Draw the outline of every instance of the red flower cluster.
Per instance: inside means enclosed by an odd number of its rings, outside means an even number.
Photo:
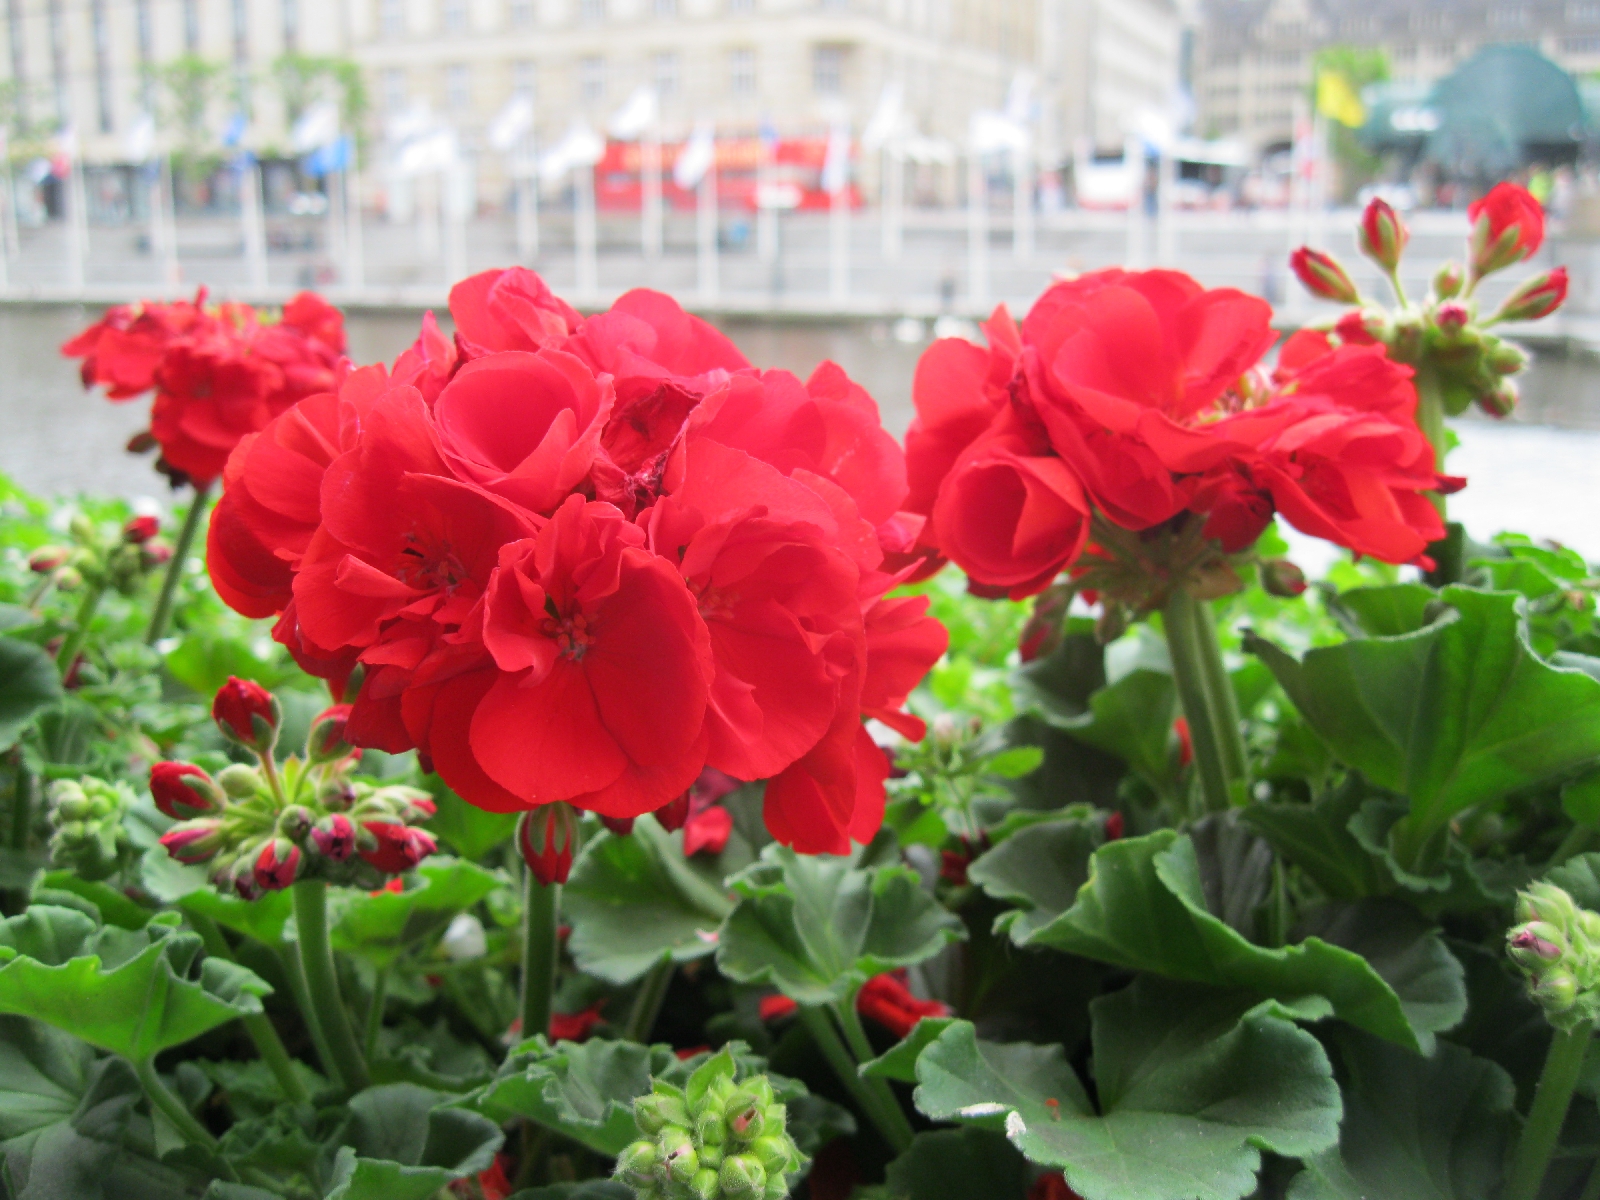
[[[724,336],[659,293],[632,291],[606,312],[583,320],[530,272],[518,268],[463,280],[450,296],[458,333],[452,342],[427,318],[417,343],[393,364],[354,370],[335,393],[313,394],[240,443],[229,461],[208,541],[211,576],[226,602],[249,616],[280,615],[275,634],[307,669],[341,686],[358,662],[365,670],[344,731],[350,744],[396,751],[414,747],[460,795],[483,808],[511,812],[561,800],[615,819],[648,813],[683,795],[709,765],[738,780],[767,779],[765,819],[777,838],[807,852],[841,852],[879,827],[887,763],[861,727],[869,715],[919,737],[922,723],[900,710],[906,695],[943,651],[947,636],[920,598],[889,598],[899,554],[914,545],[923,521],[905,510],[905,461],[867,394],[830,363],[804,382],[782,371],[755,371]]]
[[[1416,399],[1408,368],[1390,362],[1380,347],[1348,346],[1306,361],[1286,361],[1271,378],[1258,365],[1275,340],[1268,304],[1232,289],[1206,290],[1181,272],[1106,270],[1053,286],[1018,326],[1002,307],[985,326],[988,349],[955,339],[936,341],[919,362],[913,389],[918,415],[906,437],[911,508],[931,518],[920,543],[925,553],[952,558],[981,587],[1019,597],[1040,591],[1084,551],[1096,514],[1128,530],[1147,530],[1190,512],[1205,516],[1204,532],[1232,553],[1250,546],[1277,511],[1298,528],[1389,562],[1412,562],[1445,531],[1424,493],[1445,484],[1433,469],[1432,450],[1413,420]]]
[[[203,288],[193,302],[118,306],[61,347],[62,355],[83,359],[81,374],[85,386],[105,385],[108,398],[119,402],[155,389],[150,434],[161,447],[164,466],[202,485],[218,477],[235,444],[305,397],[336,385],[345,345],[342,315],[315,294],[302,293],[286,305],[279,320],[267,320],[249,306],[231,303],[207,307]]]

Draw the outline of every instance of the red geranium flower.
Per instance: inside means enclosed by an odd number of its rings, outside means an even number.
[[[1474,274],[1482,276],[1532,256],[1543,242],[1545,226],[1543,208],[1526,188],[1512,182],[1502,182],[1468,206],[1468,217],[1472,228],[1470,240]]]
[[[952,1013],[948,1005],[934,1000],[921,1000],[911,994],[904,981],[904,970],[881,974],[870,979],[863,985],[857,996],[856,1006],[861,1015],[875,1022],[900,1039],[905,1038],[923,1017],[947,1017]]]

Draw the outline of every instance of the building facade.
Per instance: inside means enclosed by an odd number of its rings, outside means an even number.
[[[1261,151],[1288,144],[1292,136],[1296,107],[1309,96],[1315,54],[1326,46],[1378,47],[1387,54],[1393,80],[1424,86],[1449,73],[1486,44],[1524,44],[1535,48],[1569,71],[1580,75],[1600,70],[1600,0],[1202,0],[1193,72],[1199,131],[1207,134],[1242,138]]]

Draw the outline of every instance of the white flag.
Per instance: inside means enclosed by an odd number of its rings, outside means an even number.
[[[489,140],[494,149],[502,153],[509,151],[532,127],[534,118],[533,102],[526,94],[518,93],[506,103],[492,121],[487,131]]]
[[[877,150],[892,137],[899,133],[903,115],[903,90],[896,81],[884,85],[877,107],[864,129],[861,138],[862,147],[869,151]]]
[[[291,144],[295,154],[304,154],[335,141],[340,133],[339,111],[336,104],[328,100],[321,100],[309,107],[296,122],[291,132]]]
[[[850,137],[848,127],[842,124],[835,124],[830,130],[820,182],[823,190],[833,196],[845,190],[849,182],[850,166]]]
[[[653,87],[645,83],[636,89],[611,118],[607,129],[611,136],[620,140],[633,140],[641,136],[656,119],[658,110],[657,96]]]
[[[590,166],[599,161],[604,152],[604,141],[588,126],[580,122],[572,127],[562,140],[540,157],[538,167],[540,177],[547,182],[553,182],[576,167]]]
[[[698,123],[691,138],[677,158],[673,170],[673,179],[678,187],[687,190],[695,188],[713,165],[715,157],[715,141],[714,126],[709,122],[703,121]]]
[[[154,150],[155,132],[155,123],[153,117],[148,112],[142,112],[137,115],[124,136],[124,153],[130,162],[142,164],[149,161]]]

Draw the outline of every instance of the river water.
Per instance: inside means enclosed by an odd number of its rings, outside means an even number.
[[[1451,510],[1479,539],[1505,529],[1556,539],[1600,560],[1600,359],[1581,351],[1544,349],[1524,377],[1524,401],[1514,420],[1502,422],[1470,417],[1454,423],[1461,444],[1450,458],[1450,470],[1470,478],[1470,486],[1451,500]],[[113,404],[80,388],[75,362],[60,358],[57,347],[98,313],[73,306],[3,306],[0,317],[0,470],[26,489],[50,496],[83,491],[121,495],[159,509],[169,504],[164,481],[151,470],[149,460],[124,453],[126,441],[147,425],[148,399]],[[886,426],[899,437],[913,414],[910,391],[915,364],[933,330],[921,323],[740,321],[725,321],[724,328],[752,362],[807,374],[822,360],[834,359],[878,399]],[[391,359],[416,337],[417,314],[358,312],[347,320],[351,356],[361,362]],[[1296,554],[1313,570],[1326,558],[1317,545],[1296,540]]]

